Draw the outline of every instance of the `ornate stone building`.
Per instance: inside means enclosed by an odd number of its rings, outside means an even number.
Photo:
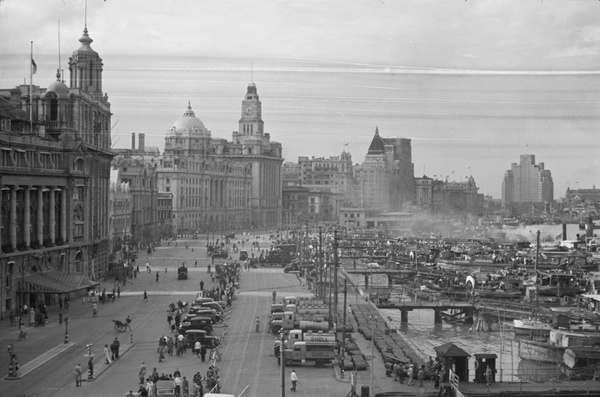
[[[102,90],[102,60],[91,47],[92,40],[85,28],[78,47],[69,59],[69,87],[64,83],[59,72],[47,89],[34,86],[22,85],[12,89],[0,89],[0,171],[0,237],[1,315],[25,303],[34,307],[41,303],[50,304],[56,301],[58,295],[82,289],[91,285],[88,279],[96,279],[107,271],[110,234],[108,220],[111,158],[110,139],[111,113],[107,95]]]
[[[237,228],[250,226],[251,220],[252,171],[249,164],[229,159],[227,155],[228,151],[227,142],[222,139],[213,139],[211,133],[195,115],[190,103],[181,118],[176,120],[166,136],[164,154],[158,158],[158,192],[172,194],[173,231],[177,234],[191,234],[207,232],[223,232]]]
[[[228,143],[223,140],[220,149],[225,157],[234,161],[250,165],[252,180],[252,187],[250,199],[251,209],[251,225],[255,227],[275,227],[281,224],[282,196],[282,166],[283,160],[281,143],[270,141],[270,134],[264,132],[264,123],[262,119],[262,104],[259,98],[255,84],[250,82],[241,105],[241,118],[239,122],[239,131],[232,132],[232,142]]]

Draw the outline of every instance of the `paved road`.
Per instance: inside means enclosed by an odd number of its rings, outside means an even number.
[[[123,396],[127,391],[138,389],[137,375],[141,362],[145,362],[149,372],[155,366],[159,373],[173,373],[177,367],[188,380],[198,371],[205,375],[208,365],[189,353],[183,357],[167,357],[166,362],[159,363],[156,351],[159,335],[169,335],[166,319],[166,309],[169,303],[181,300],[194,300],[200,280],[204,280],[206,288],[213,285],[207,270],[208,261],[205,249],[206,240],[188,240],[189,249],[180,241],[177,246],[161,247],[148,257],[143,253],[138,260],[141,272],[133,282],[123,287],[121,296],[116,302],[99,305],[99,317],[92,317],[91,306],[75,300],[71,301],[69,335],[72,346],[18,380],[0,380],[0,396],[7,397],[36,394],[40,397],[53,396]],[[222,361],[218,364],[222,381],[222,391],[238,395],[248,386],[244,396],[281,396],[280,371],[273,353],[273,335],[265,331],[273,289],[277,289],[280,297],[291,294],[298,296],[311,295],[299,282],[294,274],[286,274],[279,268],[262,268],[244,271],[239,292],[231,315],[226,321],[226,326],[216,331],[224,333],[225,343],[221,349]],[[65,327],[56,321],[56,315],[51,308],[49,325],[32,329],[26,341],[16,342],[16,328],[10,329],[3,325],[0,331],[0,342],[5,346],[12,342],[22,367],[51,349],[63,344]],[[123,345],[133,341],[131,349],[112,365],[108,367],[92,382],[84,382],[82,388],[75,388],[73,370],[78,362],[84,367],[88,361],[84,356],[86,344],[92,343],[94,355],[101,356],[104,343],[110,344],[117,336]],[[297,394],[312,395],[346,395],[350,389],[347,383],[337,381],[332,367],[318,369],[311,366],[296,369],[301,381]],[[112,319],[124,319],[129,314],[133,320],[132,332],[121,333],[114,330]],[[176,269],[182,261],[189,267],[189,280],[177,280]],[[0,365],[8,369],[8,354],[1,354]],[[258,315],[261,321],[261,332],[255,332],[255,320]],[[152,273],[144,272],[146,260],[152,265]],[[144,290],[148,291],[149,301],[145,303],[141,297]],[[112,291],[112,283],[106,282],[101,286]],[[286,374],[286,387],[289,394],[289,369]],[[198,267],[194,269],[194,258],[198,258]],[[261,246],[267,246],[267,240],[261,240]],[[156,283],[156,271],[160,272]]]

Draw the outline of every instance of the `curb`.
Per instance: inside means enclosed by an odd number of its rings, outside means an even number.
[[[99,354],[94,363],[94,377],[91,379],[86,378],[83,373],[87,373],[87,371],[83,371],[86,367],[82,367],[82,382],[93,382],[109,368],[113,365],[111,364],[105,364],[105,358],[104,354]],[[135,344],[121,344],[119,353],[119,357],[121,357],[132,348]]]
[[[22,378],[31,372],[55,357],[65,351],[74,346],[73,342],[68,344],[62,344],[55,347],[51,349],[39,356],[30,361],[22,366],[18,372],[17,376],[6,376],[2,379],[9,380],[17,380]]]

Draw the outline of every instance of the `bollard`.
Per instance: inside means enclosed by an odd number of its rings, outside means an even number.
[[[69,343],[69,338],[68,333],[65,333],[64,343],[67,344]]]
[[[256,332],[260,332],[260,320],[258,316],[256,319]]]
[[[130,342],[133,346],[133,335],[131,332],[130,337]]]
[[[11,359],[11,362],[9,364],[9,368],[8,377],[15,377],[16,375],[16,371],[14,369],[13,364]]]

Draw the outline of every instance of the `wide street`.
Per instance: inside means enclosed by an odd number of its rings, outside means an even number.
[[[114,303],[99,304],[99,315],[93,318],[91,303],[82,304],[80,299],[72,299],[69,315],[69,344],[64,344],[65,324],[58,324],[56,307],[49,309],[50,320],[46,327],[32,328],[26,341],[17,341],[17,329],[4,320],[0,335],[3,346],[12,343],[22,370],[32,361],[53,348],[64,350],[18,380],[0,380],[0,397],[9,397],[25,395],[50,396],[123,396],[130,390],[136,391],[139,387],[138,374],[141,363],[145,362],[149,374],[155,366],[159,373],[172,373],[178,368],[189,381],[197,371],[205,376],[209,363],[203,363],[189,351],[184,357],[168,356],[165,362],[159,363],[157,353],[158,337],[171,334],[166,321],[167,306],[172,302],[193,300],[199,288],[199,282],[203,280],[206,288],[212,288],[213,284],[207,270],[206,237],[201,235],[199,240],[178,240],[177,246],[164,244],[149,256],[142,251],[137,261],[141,272],[133,282],[121,287],[121,297]],[[225,326],[216,328],[214,333],[224,335],[224,344],[219,348],[223,360],[217,364],[223,392],[238,395],[247,388],[242,396],[281,396],[281,381],[279,367],[273,353],[274,336],[266,331],[273,289],[277,290],[278,298],[288,295],[312,296],[305,286],[300,286],[296,274],[285,274],[280,267],[254,269],[242,272],[240,289],[236,295],[231,313],[225,321]],[[337,381],[333,367],[317,368],[310,366],[296,368],[300,381],[297,394],[346,396],[350,390],[349,383]],[[86,379],[87,360],[84,356],[86,345],[91,343],[95,356],[95,380],[83,383],[81,388],[75,387],[74,368],[77,363],[81,364]],[[101,364],[104,344],[109,344],[118,337],[123,349],[131,348],[107,368]],[[132,319],[132,332],[116,332],[112,319],[124,320],[129,315]],[[189,280],[177,280],[177,268],[184,261],[189,269]],[[1,354],[0,366],[8,371],[8,354]],[[113,289],[112,279],[100,284],[109,292]],[[288,368],[285,375],[287,395],[291,393]],[[270,246],[268,238],[259,240],[264,249]],[[149,299],[146,303],[142,299],[144,289],[148,292]],[[260,318],[260,332],[256,332],[255,319]],[[153,271],[147,274],[145,264],[148,260]],[[198,258],[198,267],[194,267],[194,258]],[[255,236],[244,236],[252,241]],[[158,270],[159,282],[155,281]],[[236,236],[236,241],[243,236]]]

